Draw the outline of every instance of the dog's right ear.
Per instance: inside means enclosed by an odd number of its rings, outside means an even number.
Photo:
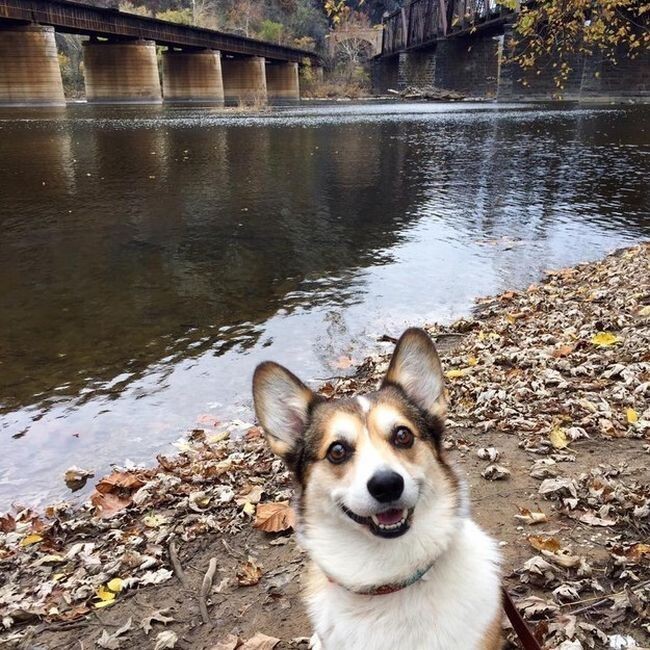
[[[255,412],[273,452],[285,460],[293,454],[308,426],[310,407],[318,397],[291,372],[282,366],[273,362],[264,362],[256,368],[253,379],[253,393]]]

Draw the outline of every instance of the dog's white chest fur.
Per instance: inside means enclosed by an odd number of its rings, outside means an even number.
[[[354,594],[337,585],[325,582],[309,596],[307,602],[311,619],[321,647],[325,650],[480,650],[485,647],[486,632],[500,611],[500,586],[498,570],[498,553],[495,543],[471,519],[466,519],[458,532],[457,537],[428,573],[416,583],[395,593],[385,595],[365,596]]]

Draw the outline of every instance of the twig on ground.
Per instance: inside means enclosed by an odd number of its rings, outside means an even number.
[[[585,603],[591,600],[596,600],[596,601],[574,610],[567,612],[571,615],[576,615],[583,612],[600,607],[610,602],[615,596],[623,594],[627,590],[621,590],[621,591],[613,593],[598,600],[597,597],[590,599],[588,598],[571,604]],[[645,581],[629,588],[629,591],[634,591],[650,585],[650,581]]]
[[[206,601],[212,586],[213,581],[217,566],[217,562],[216,558],[212,558],[209,563],[208,569],[204,577],[199,596],[199,605],[202,619],[205,625],[209,624],[210,620],[207,608],[207,603]]]
[[[222,538],[222,543],[227,552],[232,556],[238,559],[246,559],[246,555],[244,553],[236,551],[230,546],[226,540]]]
[[[169,553],[174,572],[184,588],[189,588],[189,584],[185,573],[179,560],[176,545],[174,540],[171,540],[169,544]]]

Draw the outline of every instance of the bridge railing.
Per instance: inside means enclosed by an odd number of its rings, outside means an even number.
[[[270,59],[299,62],[310,60],[313,65],[322,65],[319,55],[312,52],[231,34],[118,11],[114,9],[63,0],[0,0],[0,20],[30,22],[53,26],[59,32],[101,36],[106,38],[117,37],[139,38],[154,41],[161,45],[215,49],[225,53],[261,56]]]
[[[395,11],[384,19],[384,34],[381,54],[387,55],[426,45],[439,39],[465,32],[488,22],[501,19],[511,11],[505,9],[494,0],[413,0],[399,10]]]

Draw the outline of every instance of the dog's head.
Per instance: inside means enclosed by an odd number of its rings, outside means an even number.
[[[294,474],[301,489],[300,516],[302,541],[312,558],[332,578],[354,588],[401,580],[434,561],[448,546],[459,524],[461,500],[458,480],[445,459],[441,442],[446,405],[443,374],[434,344],[424,330],[410,329],[405,332],[398,343],[382,385],[378,391],[350,398],[327,400],[314,393],[289,371],[273,362],[262,363],[256,370],[253,382],[255,409],[272,450],[282,458]]]

